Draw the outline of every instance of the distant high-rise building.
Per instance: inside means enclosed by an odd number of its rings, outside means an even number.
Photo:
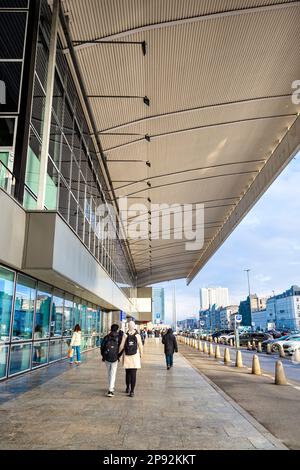
[[[160,324],[161,322],[165,323],[165,301],[164,288],[153,288],[152,291],[152,311],[153,319],[152,317],[153,324]]]
[[[220,287],[214,288],[200,288],[200,310],[203,311],[210,309],[214,304],[217,308],[229,306],[229,292],[228,288]]]

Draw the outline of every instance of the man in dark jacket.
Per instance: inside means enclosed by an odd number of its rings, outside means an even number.
[[[174,352],[178,353],[178,347],[176,338],[174,334],[173,333],[172,329],[168,329],[167,333],[162,337],[162,342],[164,345],[167,367],[168,370],[173,367],[173,360]]]

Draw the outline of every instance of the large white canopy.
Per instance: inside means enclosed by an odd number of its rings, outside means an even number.
[[[292,103],[292,82],[300,77],[300,2],[278,0],[63,0],[64,10],[69,16],[71,36],[87,93],[117,198],[128,195],[131,203],[145,203],[150,210],[150,203],[205,203],[205,245],[201,251],[187,251],[182,240],[155,240],[149,224],[149,239],[141,241],[129,240],[130,248],[136,269],[139,285],[147,285],[162,281],[186,277],[190,281],[207,261],[291,157],[293,147],[278,169],[270,172],[264,178],[263,186],[255,190],[257,179],[270,158],[274,158],[277,147],[297,118],[300,106]],[[101,40],[131,43],[127,44],[100,44]],[[234,221],[224,234],[224,228],[233,217]],[[142,97],[149,97],[150,106],[145,105]],[[251,189],[252,194],[245,206],[244,200]],[[144,56],[142,44],[145,40],[147,46]],[[244,203],[243,210],[238,209]]]

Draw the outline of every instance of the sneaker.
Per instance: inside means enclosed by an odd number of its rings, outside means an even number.
[[[170,366],[167,366],[167,370],[170,370]]]
[[[134,397],[134,392],[130,392],[129,397]]]
[[[125,393],[127,394],[131,393],[130,392],[129,388],[126,388]]]
[[[114,393],[110,391],[107,393],[107,397],[114,397]]]

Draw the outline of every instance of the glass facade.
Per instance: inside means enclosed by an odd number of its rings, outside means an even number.
[[[99,160],[98,149],[95,139],[91,134],[73,78],[63,50],[60,38],[58,37],[56,64],[51,119],[48,168],[46,185],[45,210],[57,211],[119,287],[134,287],[135,281],[134,270],[124,240],[120,240],[117,235],[112,239],[108,239],[108,233],[117,233],[117,223],[114,216],[110,198],[110,193]],[[15,117],[9,115],[9,111],[17,113],[19,108],[19,92],[21,84],[20,73],[25,50],[28,3],[21,12],[5,11],[0,13],[0,29],[5,33],[0,35],[0,81],[16,85],[10,87],[8,99],[9,107],[0,119],[0,187],[14,195],[14,177],[13,173],[14,163]],[[42,0],[39,27],[37,52],[34,74],[32,108],[30,120],[30,132],[27,156],[23,206],[28,210],[35,210],[37,206],[41,151],[43,140],[43,128],[47,87],[47,73],[51,25],[51,10],[47,0]],[[18,14],[19,21],[13,23],[18,25],[19,31],[14,26],[14,37],[18,38],[12,45],[5,39],[10,36],[9,29],[11,22],[6,19]],[[109,215],[110,227],[105,227],[98,210],[100,205],[105,207],[105,216]],[[38,321],[47,322],[49,311],[47,306],[43,303],[43,310],[39,314]],[[35,326],[45,339],[49,332],[38,322]]]
[[[102,319],[103,313],[98,306],[47,285],[21,273],[17,273],[12,270],[0,265],[0,326],[1,330],[0,349],[0,380],[61,360],[66,359],[74,326],[79,323],[82,327],[82,351],[86,351],[100,346],[100,339],[103,335],[103,323]]]

